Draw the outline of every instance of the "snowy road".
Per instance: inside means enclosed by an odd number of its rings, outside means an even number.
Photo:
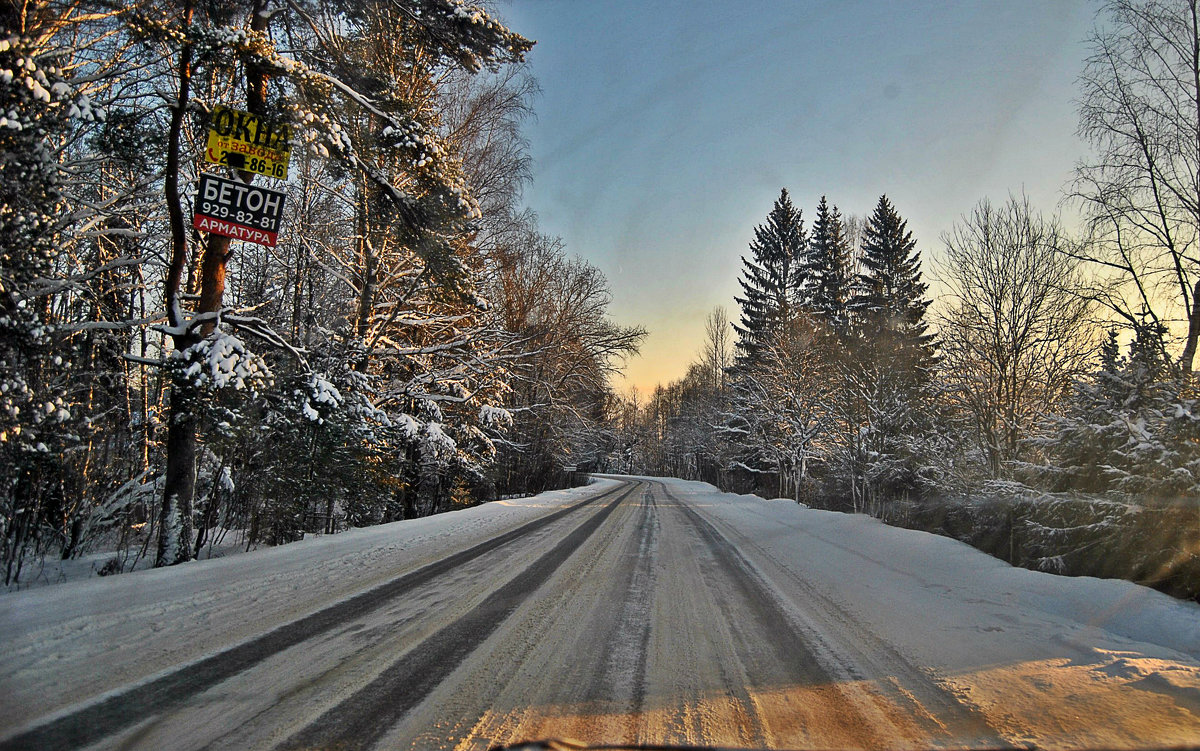
[[[625,478],[508,505],[497,504],[205,564],[25,592],[0,598],[0,687],[8,699],[0,709],[0,749],[55,748],[478,748],[530,738],[565,736],[591,742],[702,743],[752,748],[1143,745],[1200,741],[1200,610],[1128,583],[1070,579],[1016,570],[957,543],[855,517],[717,493],[700,483]]]

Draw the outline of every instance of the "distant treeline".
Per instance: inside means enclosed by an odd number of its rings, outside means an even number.
[[[1080,77],[1079,130],[1094,154],[1065,189],[1085,220],[1071,232],[1017,195],[998,205],[983,199],[941,238],[933,268],[938,294],[932,307],[916,241],[887,197],[866,218],[844,217],[822,197],[808,227],[784,190],[743,258],[739,319],[731,337],[723,310],[713,311],[703,352],[684,379],[623,402],[620,467],[704,480],[732,490],[790,497],[823,508],[869,513],[893,522],[951,534],[1017,563],[1054,572],[1127,577],[1188,597],[1199,596],[1200,410],[1193,368],[1200,336],[1200,169],[1194,139],[1200,128],[1200,63],[1190,51],[1200,48],[1194,2],[1113,0],[1105,5]]]

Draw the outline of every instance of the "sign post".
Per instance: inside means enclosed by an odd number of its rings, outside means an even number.
[[[196,197],[193,227],[199,230],[272,247],[277,244],[277,236],[283,217],[283,206],[287,193],[224,178],[208,173],[201,173],[198,193]]]

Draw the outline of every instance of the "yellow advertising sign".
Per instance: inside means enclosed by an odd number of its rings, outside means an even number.
[[[246,112],[216,104],[213,109],[208,130],[206,161],[236,169],[287,180],[291,148],[291,129],[288,124],[275,122]]]

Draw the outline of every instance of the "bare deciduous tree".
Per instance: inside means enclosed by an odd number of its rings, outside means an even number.
[[[705,340],[701,354],[701,365],[712,387],[719,391],[725,388],[727,377],[727,371],[733,364],[731,327],[726,309],[722,306],[716,306],[708,315],[705,322]]]
[[[1110,0],[1104,7],[1107,24],[1095,32],[1081,81],[1079,132],[1096,148],[1096,160],[1079,165],[1072,193],[1085,204],[1093,240],[1078,255],[1094,264],[1103,283],[1096,291],[1096,298],[1133,326],[1148,316],[1156,325],[1184,321],[1183,349],[1178,361],[1183,372],[1191,372],[1200,334],[1200,257],[1196,254],[1200,229],[1200,23],[1197,0]]]
[[[1013,197],[999,208],[984,200],[944,238],[945,250],[939,273],[947,289],[949,303],[943,310],[941,321],[945,378],[952,397],[974,423],[976,438],[993,477],[1000,473],[1005,463],[1017,457],[1021,441],[1030,436],[1039,418],[1054,409],[1070,389],[1074,378],[1083,372],[1094,345],[1089,315],[1090,303],[1080,292],[1079,262],[1065,253],[1072,245],[1056,220],[1043,219],[1024,198]]]

